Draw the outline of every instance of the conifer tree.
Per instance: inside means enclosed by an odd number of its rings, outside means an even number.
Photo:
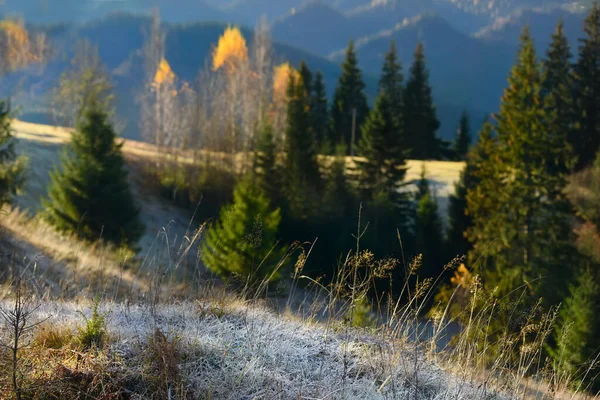
[[[345,218],[352,214],[354,203],[353,201],[354,195],[350,186],[346,172],[345,146],[338,144],[333,161],[327,170],[326,181],[323,199],[325,215],[337,218]]]
[[[572,168],[573,156],[569,143],[569,138],[573,128],[573,114],[572,87],[571,54],[569,42],[564,33],[564,28],[562,20],[557,24],[555,32],[552,36],[552,41],[543,64],[543,93],[548,123],[548,134],[554,142],[556,147],[568,147],[569,152],[557,167],[559,168],[557,172],[566,173]]]
[[[483,256],[487,260],[486,277],[491,284],[500,286],[498,294],[505,294],[526,282],[530,282],[530,289],[540,295],[546,294],[545,300],[551,304],[560,298],[562,285],[568,278],[569,273],[563,266],[568,265],[572,242],[570,222],[571,209],[564,195],[565,179],[563,175],[555,173],[556,162],[564,157],[564,147],[556,149],[552,140],[547,134],[545,112],[542,96],[542,80],[533,42],[526,27],[522,35],[517,61],[509,77],[509,86],[504,93],[496,127],[498,144],[492,156],[476,174],[479,184],[467,194],[468,212],[475,222],[470,232],[470,239],[474,246],[473,257]],[[545,288],[553,288],[551,293],[539,289],[542,282]]]
[[[328,101],[323,74],[320,72],[316,72],[313,88],[313,96],[311,104],[312,118],[312,124],[316,143],[319,149],[325,153],[329,153],[333,147],[331,143],[329,143],[329,123],[330,125],[329,114]]]
[[[432,92],[429,82],[429,73],[426,66],[423,44],[419,43],[414,54],[414,61],[411,67],[409,77],[406,86],[404,98],[405,108],[404,112],[405,130],[408,146],[411,150],[411,157],[417,159],[433,159],[440,156],[440,142],[436,135],[440,125],[433,102]]]
[[[444,247],[443,226],[439,213],[437,202],[429,186],[423,169],[419,185],[417,196],[416,225],[416,232],[415,236],[417,253],[423,255],[423,266],[419,275],[422,278],[437,278],[444,268],[443,251]]]
[[[302,61],[300,65],[299,72],[306,94],[310,98],[312,98],[313,88],[313,78],[312,73],[305,62],[306,61]]]
[[[592,364],[600,348],[600,287],[597,276],[588,267],[577,278],[576,282],[570,286],[569,295],[560,311],[557,328],[554,332],[555,347],[549,350],[555,362],[555,368],[558,373],[572,378],[577,386],[584,390],[589,387],[595,391],[600,390],[600,378]]]
[[[144,229],[138,218],[139,210],[136,205],[127,180],[127,172],[121,150],[122,145],[116,142],[117,137],[105,111],[94,101],[82,113],[83,117],[77,129],[73,134],[70,143],[61,160],[62,168],[56,168],[51,174],[51,182],[48,188],[48,198],[44,202],[47,220],[59,230],[73,232],[85,240],[94,240],[103,239],[118,245],[133,246],[142,233]]]
[[[11,129],[12,118],[9,105],[6,102],[0,101],[0,206],[11,201],[13,197],[23,185],[25,176],[24,175],[27,159],[23,156],[17,157],[15,150],[15,142]]]
[[[278,204],[280,195],[280,188],[281,182],[280,175],[280,171],[277,164],[277,156],[273,130],[272,126],[267,121],[261,129],[257,146],[257,152],[255,158],[255,169],[256,183],[262,190],[273,205]]]
[[[470,251],[472,247],[467,238],[466,234],[471,227],[473,222],[471,216],[467,214],[467,195],[468,191],[473,191],[477,187],[479,179],[477,177],[483,164],[493,155],[493,148],[494,140],[492,136],[492,127],[490,122],[486,120],[479,135],[479,140],[471,150],[467,153],[466,160],[466,167],[461,173],[460,180],[456,183],[454,194],[450,196],[448,209],[449,227],[447,236],[448,244],[449,256],[464,256]]]
[[[470,127],[469,119],[468,115],[466,111],[464,111],[461,116],[454,144],[454,154],[456,159],[461,161],[465,160],[471,144]]]
[[[354,47],[354,42],[351,41],[346,51],[345,61],[342,65],[342,72],[334,96],[331,113],[332,121],[331,133],[332,135],[332,143],[337,144],[343,142],[350,150],[352,143],[352,131],[353,113],[356,112],[356,130],[355,145],[359,142],[361,132],[360,128],[364,122],[368,112],[368,106],[366,97],[364,93],[365,83],[363,82],[362,73],[359,68],[357,56]]]
[[[403,81],[404,79],[401,65],[398,59],[396,48],[395,41],[391,41],[390,48],[386,54],[379,83],[379,90],[386,93],[390,100],[392,107],[392,111],[393,117],[399,119],[398,124],[403,134],[403,122],[404,92]]]
[[[310,116],[309,99],[304,89],[304,85],[301,77],[297,79],[291,74],[288,86],[288,105],[286,139],[286,183],[286,192],[289,211],[294,217],[307,220],[314,212],[316,197],[321,188],[321,180],[314,138],[310,126]]]
[[[402,143],[402,133],[399,119],[394,116],[394,104],[392,104],[392,96],[387,91],[381,91],[374,108],[369,114],[362,129],[363,135],[360,142],[359,153],[362,158],[356,161],[359,172],[359,186],[364,198],[368,200],[380,195],[386,195],[390,201],[398,207],[405,207],[408,199],[401,193],[401,188],[406,185],[404,181],[407,169],[406,162],[406,156],[407,152]]]
[[[574,67],[573,81],[575,120],[574,129],[571,138],[571,143],[574,153],[577,158],[576,169],[580,170],[592,164],[596,154],[600,148],[600,5],[595,1],[584,23],[584,30],[586,37],[580,40],[579,53],[579,58]]]
[[[276,238],[281,218],[280,210],[272,207],[267,197],[258,185],[253,184],[252,180],[246,177],[236,185],[233,196],[233,204],[222,208],[218,220],[209,227],[201,252],[202,259],[205,264],[212,272],[225,279],[233,278],[254,283],[266,279],[277,280],[278,274],[274,271],[283,252],[277,249],[277,242]]]

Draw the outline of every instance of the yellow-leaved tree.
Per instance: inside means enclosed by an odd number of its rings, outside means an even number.
[[[271,116],[271,122],[275,132],[277,133],[275,140],[279,150],[281,150],[283,137],[282,135],[285,130],[287,121],[287,106],[288,102],[287,95],[287,89],[290,78],[293,74],[296,80],[299,79],[299,73],[287,62],[274,67],[273,84],[273,92]]]
[[[0,22],[0,54],[2,59],[1,66],[2,72],[9,72],[25,66],[36,61],[36,56],[32,53],[30,38],[29,34],[24,25],[23,21],[17,20],[4,20]]]
[[[238,27],[228,27],[219,39],[217,47],[213,50],[213,70],[217,71],[224,68],[227,73],[229,73],[236,71],[241,63],[248,61],[248,50],[246,41]]]

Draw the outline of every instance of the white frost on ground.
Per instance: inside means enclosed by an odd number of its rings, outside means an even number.
[[[409,344],[402,347],[380,337],[344,328],[334,331],[321,324],[313,324],[277,315],[261,307],[240,305],[228,307],[226,312],[198,303],[187,302],[175,305],[160,305],[153,315],[147,306],[107,303],[100,308],[107,313],[107,329],[112,338],[110,351],[120,354],[123,360],[132,359],[156,328],[180,340],[184,356],[180,367],[183,381],[198,397],[215,399],[419,399],[423,400],[444,399],[491,399],[500,398],[488,389],[462,381],[428,362]],[[80,326],[83,321],[81,314],[91,316],[91,306],[72,303],[45,303],[37,311],[39,319],[49,317],[52,322],[61,326]]]

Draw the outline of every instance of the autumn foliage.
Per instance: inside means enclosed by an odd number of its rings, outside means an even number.
[[[223,68],[228,72],[233,72],[238,68],[239,64],[248,60],[248,50],[245,38],[243,36],[239,28],[235,27],[228,27],[219,39],[217,47],[213,50],[213,70],[217,71]]]
[[[162,58],[157,69],[154,79],[153,83],[155,87],[160,87],[158,86],[173,84],[175,81],[175,75],[170,66],[170,65],[166,59]]]
[[[0,22],[0,51],[1,57],[0,68],[2,72],[9,72],[28,65],[39,60],[32,50],[32,45],[30,40],[30,36],[22,21],[14,20],[5,20]]]
[[[290,77],[293,73],[296,79],[299,77],[298,72],[286,62],[275,67],[273,82],[273,97],[275,102],[282,101],[286,98],[286,93],[289,82]]]

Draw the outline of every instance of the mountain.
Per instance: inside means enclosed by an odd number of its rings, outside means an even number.
[[[272,28],[273,36],[279,41],[321,55],[326,55],[348,43],[349,39],[357,35],[357,26],[340,12],[323,3],[315,2],[307,5],[285,17],[279,19],[274,22]]]
[[[366,73],[374,74],[380,71],[384,56],[389,48],[390,41],[394,39],[406,76],[412,62],[414,50],[419,42],[423,43],[431,76],[431,81],[440,119],[443,125],[441,136],[452,137],[461,111],[466,108],[479,121],[484,115],[497,109],[502,90],[506,82],[506,77],[515,56],[513,49],[509,46],[496,43],[486,43],[466,35],[454,28],[442,18],[434,14],[426,14],[397,24],[394,28],[382,31],[375,35],[357,40],[356,45],[360,65]],[[344,58],[344,48],[331,54],[330,59],[338,62]]]
[[[503,43],[514,47],[518,45],[520,33],[527,24],[536,43],[536,47],[541,50],[547,48],[551,41],[551,36],[555,28],[558,21],[562,20],[564,24],[565,34],[574,47],[578,39],[583,36],[583,21],[586,15],[582,12],[570,12],[562,8],[555,8],[551,9],[541,9],[519,10],[508,16],[496,18],[494,22],[481,30],[473,36],[477,38],[489,43]]]
[[[86,38],[98,46],[100,56],[110,72],[115,85],[119,117],[128,122],[124,133],[125,137],[135,139],[139,138],[136,127],[137,119],[136,90],[141,84],[142,61],[139,51],[144,42],[144,32],[149,30],[150,18],[125,14],[117,14],[87,23],[49,28],[47,32],[50,40],[57,45],[57,51],[62,54],[53,60],[42,70],[34,67],[4,77],[0,83],[0,96],[12,95],[20,102],[27,113],[20,118],[34,122],[53,122],[49,119],[47,106],[45,110],[41,100],[56,83],[62,71],[67,68],[73,47],[77,40]],[[191,24],[165,24],[166,36],[166,57],[176,75],[185,81],[194,81],[227,25],[219,22],[204,22]],[[274,55],[276,63],[289,62],[296,67],[304,59],[312,70],[319,70],[323,73],[329,94],[333,93],[340,71],[339,66],[325,59],[288,45],[274,43]],[[252,31],[242,27],[242,33],[248,40],[249,47],[252,42]],[[376,77],[366,77],[372,92],[376,89]]]
[[[164,19],[173,22],[211,21],[216,20],[224,21],[228,19],[226,13],[209,5],[204,0],[114,0],[108,1],[84,0],[5,0],[0,3],[0,14],[11,16],[15,15],[23,17],[28,23],[67,23],[87,21],[117,12],[140,13],[148,14],[154,9],[159,9]]]

